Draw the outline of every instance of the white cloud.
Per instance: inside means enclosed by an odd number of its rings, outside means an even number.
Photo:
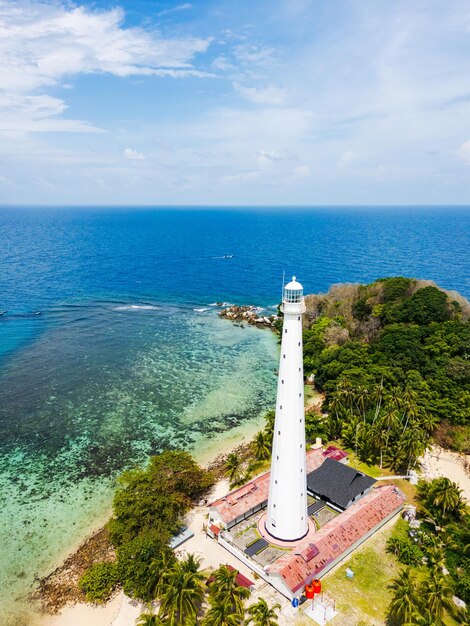
[[[86,73],[107,73],[119,76],[140,75],[192,69],[191,61],[196,53],[206,51],[211,40],[199,38],[177,39],[166,39],[154,32],[148,32],[140,28],[127,28],[123,27],[124,13],[118,8],[107,11],[92,11],[84,7],[68,7],[42,2],[19,2],[14,6],[8,1],[0,0],[0,88],[17,92],[28,91],[40,87],[57,84],[65,76]]]
[[[204,38],[166,38],[154,31],[150,32],[141,28],[124,26],[124,12],[118,8],[106,11],[97,11],[81,6],[43,0],[20,0],[14,3],[9,0],[0,0],[0,116],[2,128],[34,131],[89,132],[96,129],[86,122],[78,120],[56,120],[68,107],[61,99],[37,92],[57,85],[70,86],[71,77],[81,74],[110,74],[118,77],[135,76],[201,77],[209,75],[194,68],[192,62],[196,54],[207,50],[211,40]]]
[[[227,182],[243,183],[250,182],[254,181],[260,177],[260,172],[256,171],[248,171],[242,172],[236,174],[224,176],[223,180]]]
[[[275,52],[274,48],[259,45],[251,43],[237,45],[234,50],[235,57],[240,61],[246,64],[264,66],[271,65],[275,58]]]
[[[470,165],[470,140],[466,140],[468,141],[463,142],[457,152],[458,155],[466,164]]]
[[[160,11],[157,15],[158,16],[162,16],[177,12],[183,11],[184,10],[188,10],[192,8],[192,4],[188,3],[184,3],[176,6],[172,8]]]
[[[228,60],[226,56],[222,55],[219,55],[212,63],[212,67],[213,67],[218,70],[226,71],[229,70],[234,69],[234,65]]]
[[[233,87],[248,100],[254,103],[271,106],[280,106],[285,104],[287,95],[285,90],[274,86],[269,86],[262,88],[250,87],[246,87],[236,82]]]
[[[260,166],[263,167],[271,166],[273,164],[277,162],[283,161],[290,158],[287,154],[272,150],[261,150],[256,153],[257,160]]]
[[[351,150],[346,150],[348,151],[343,152],[338,161],[337,162],[337,166],[341,168],[341,167],[345,167],[352,163],[353,162],[358,159],[358,154]]]
[[[146,156],[142,153],[134,149],[129,148],[125,148],[123,152],[126,159],[130,160],[134,160],[141,161],[146,160]]]
[[[293,176],[296,178],[306,178],[310,176],[310,167],[307,165],[299,165],[299,166],[295,168],[293,172]]]
[[[0,130],[2,134],[12,131],[29,132],[101,132],[98,128],[84,121],[78,120],[57,119],[57,117],[66,111],[68,105],[61,99],[45,95],[29,95],[8,93],[0,91]]]

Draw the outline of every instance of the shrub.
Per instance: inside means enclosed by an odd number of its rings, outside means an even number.
[[[387,551],[396,555],[400,563],[405,565],[416,566],[422,562],[423,554],[419,547],[414,543],[408,539],[402,539],[395,537],[391,537],[387,542]]]
[[[467,564],[465,570],[459,573],[458,577],[456,579],[455,587],[455,591],[457,596],[468,604],[470,604],[470,559],[467,559]]]
[[[117,564],[109,562],[101,562],[93,565],[84,573],[79,582],[79,588],[85,594],[87,601],[101,603],[107,601],[118,583],[119,578]]]
[[[151,579],[151,564],[155,562],[160,563],[169,563],[175,558],[173,552],[168,546],[168,534],[159,529],[143,531],[138,537],[118,548],[118,568],[119,578],[122,584],[124,593],[130,596],[146,600],[152,600]]]
[[[384,318],[387,323],[399,322],[414,323],[421,325],[426,325],[432,322],[443,322],[450,319],[451,314],[448,305],[448,299],[445,293],[433,286],[429,286],[418,290],[409,298],[399,305],[393,305],[392,307],[384,309]]]
[[[411,279],[403,277],[394,277],[385,279],[381,281],[383,284],[383,302],[387,303],[388,302],[396,300],[405,298],[408,294],[408,292],[413,281]]]
[[[153,528],[156,520],[171,534],[176,533],[181,525],[181,519],[194,502],[213,484],[214,478],[211,473],[199,467],[187,452],[175,451],[166,451],[159,455],[152,457],[147,468],[132,470],[124,473],[120,479],[120,486],[114,497],[114,516],[108,526],[113,545],[119,546],[137,537],[139,533]]]

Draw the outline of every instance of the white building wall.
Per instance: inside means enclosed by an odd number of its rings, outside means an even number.
[[[308,533],[305,435],[304,390],[302,336],[302,315],[305,310],[303,294],[298,302],[289,302],[286,296],[289,292],[289,288],[300,288],[300,294],[303,287],[294,281],[286,286],[283,307],[284,316],[282,337],[272,457],[266,528],[273,537],[288,541],[298,540]]]

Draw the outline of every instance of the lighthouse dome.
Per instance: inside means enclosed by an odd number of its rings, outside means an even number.
[[[298,282],[297,281],[295,276],[293,276],[292,279],[292,281],[285,286],[285,289],[288,290],[303,290],[303,286]]]

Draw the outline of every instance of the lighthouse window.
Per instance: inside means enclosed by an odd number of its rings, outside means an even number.
[[[303,445],[303,444],[301,442],[300,447],[301,449]]]
[[[303,394],[299,393],[299,397],[301,397],[301,395]]]
[[[278,484],[278,482],[279,481],[275,480],[275,484]]]
[[[298,343],[298,346],[302,345],[301,344],[300,340]]]
[[[303,293],[301,289],[299,290],[286,289],[285,292],[285,296],[284,298],[285,302],[294,303],[298,303],[300,302],[302,297],[302,293]]]
[[[282,384],[284,384],[284,380],[282,379],[281,383],[282,381]]]
[[[279,456],[277,454],[276,459],[279,460]]]
[[[301,316],[298,316],[298,320],[299,322],[301,318],[299,317]]]
[[[282,434],[281,433],[280,429],[278,432],[278,435]]]
[[[287,333],[287,328],[283,331],[286,333]]]
[[[273,508],[276,508],[276,504],[273,504]]]

